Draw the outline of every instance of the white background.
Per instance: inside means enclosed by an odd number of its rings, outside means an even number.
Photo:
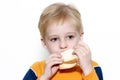
[[[46,50],[41,45],[39,32],[37,26],[39,18],[40,15],[44,8],[50,4],[56,2],[62,2],[72,4],[76,6],[76,8],[78,8],[81,13],[84,27],[84,33],[85,31],[84,38],[84,42],[86,42],[90,47],[92,52],[92,56],[93,60],[97,61],[102,68],[103,72],[104,80],[114,80],[119,79],[120,66],[119,64],[120,56],[119,58],[120,50],[120,35],[119,37],[120,31],[119,32],[120,22],[120,4],[119,0],[70,0],[72,1],[66,0],[4,0],[0,1],[0,80],[22,80],[22,79],[29,68],[35,61],[41,60],[47,58],[48,55]]]

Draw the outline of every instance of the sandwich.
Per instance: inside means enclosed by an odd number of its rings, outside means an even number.
[[[74,53],[73,55],[74,50],[73,49],[69,49],[61,53],[63,59],[63,63],[59,65],[59,69],[69,69],[75,67],[77,64],[78,58]]]

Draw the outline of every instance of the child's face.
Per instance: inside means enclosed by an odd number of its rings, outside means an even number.
[[[75,45],[79,42],[80,38],[80,31],[79,33],[77,29],[73,24],[72,26],[71,21],[64,21],[64,22],[63,24],[59,23],[61,24],[57,23],[59,24],[54,23],[48,26],[46,30],[45,40],[43,40],[44,45],[48,50],[50,53],[51,54],[56,53],[60,53],[68,49],[73,48],[75,47],[73,46],[77,46]]]

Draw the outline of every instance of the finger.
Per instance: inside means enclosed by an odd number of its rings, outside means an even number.
[[[80,46],[84,47],[89,50],[89,46],[85,43],[83,41],[79,41],[78,46]]]
[[[85,54],[90,53],[90,50],[88,46],[80,44],[79,44],[75,46],[77,47],[73,48],[76,50],[77,49],[84,51],[84,53],[87,53]]]
[[[63,61],[58,59],[56,60],[57,59],[52,59],[52,60],[47,62],[47,66],[49,67],[53,67],[52,66],[61,64]]]
[[[84,51],[86,51],[84,52],[89,51],[85,46],[77,45],[75,49],[79,49]]]
[[[84,51],[80,49],[77,49],[74,51],[77,56],[82,57],[86,54],[85,53]]]
[[[62,63],[63,61],[63,59],[59,57],[55,56],[57,57],[53,56],[55,57],[50,57],[46,62],[46,64],[50,64],[52,62],[57,62]]]
[[[62,57],[61,54],[53,53],[55,54],[51,54],[49,57],[49,59],[52,58],[56,58],[54,57],[58,58],[61,58]]]
[[[51,58],[47,60],[48,64],[49,62],[58,61],[63,61],[63,59],[61,58],[53,57],[55,58]]]

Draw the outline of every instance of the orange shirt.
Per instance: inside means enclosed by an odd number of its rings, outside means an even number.
[[[54,77],[50,80],[101,80],[103,79],[99,79],[99,78],[95,70],[94,68],[91,72],[89,72],[91,73],[86,76],[85,77],[82,73],[82,71],[79,66],[77,66],[71,69],[65,70],[58,70],[56,74],[54,75],[56,76],[52,76]],[[40,61],[42,62],[35,62],[31,67],[32,71],[34,72],[37,77],[37,78],[41,78],[40,77],[43,73],[44,71],[45,61]],[[93,67],[97,67],[98,65],[96,62],[92,61],[92,63]]]

